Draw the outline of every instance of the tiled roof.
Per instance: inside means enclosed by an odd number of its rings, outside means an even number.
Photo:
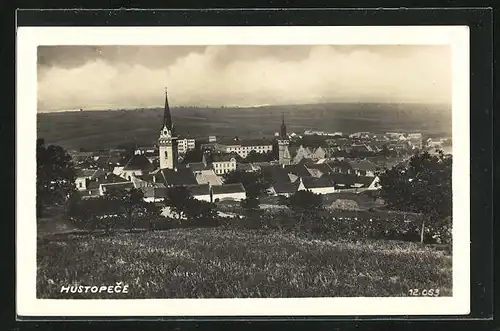
[[[147,187],[140,189],[143,191],[145,199],[146,198],[163,198],[167,197],[167,189],[163,187]]]
[[[186,188],[192,196],[209,195],[210,193],[210,185],[208,184],[199,184],[195,185],[187,185]]]
[[[102,184],[102,185],[104,188],[106,193],[107,193],[119,190],[124,190],[122,189],[128,190],[134,188],[134,184],[130,182],[125,182],[127,183],[112,183]]]
[[[277,194],[282,193],[295,193],[297,189],[299,184],[298,181],[295,183],[280,181],[278,182],[277,182],[272,185],[274,189]]]
[[[348,161],[353,169],[360,170],[369,171],[373,171],[377,169],[379,167],[378,166],[371,162],[367,160],[362,160],[358,161],[352,160],[350,161]]]
[[[208,168],[206,166],[203,162],[197,162],[195,163],[188,163],[187,167],[191,169],[193,171],[200,171]]]
[[[310,177],[311,175],[304,165],[291,165],[285,167],[286,171],[300,177]]]
[[[124,167],[123,170],[127,171],[128,170],[137,170],[148,171],[152,170],[152,165],[148,159],[143,155],[139,154],[134,154],[129,160]]]
[[[129,182],[128,180],[121,177],[115,174],[111,173],[107,174],[103,174],[97,178],[96,182],[99,184],[119,183],[124,183]]]
[[[174,186],[187,185],[193,185],[197,184],[196,178],[191,169],[187,168],[176,169],[178,170],[170,169],[162,169],[161,172],[163,179],[167,186],[174,185]]]
[[[212,162],[227,162],[232,161],[230,160],[234,158],[236,161],[236,157],[232,154],[219,153],[217,154],[212,154],[211,158]]]
[[[242,193],[246,191],[241,183],[236,183],[234,184],[225,184],[216,186],[212,186],[212,193],[215,194],[223,194],[238,193]]]
[[[334,182],[336,187],[343,188],[359,187],[361,188],[370,186],[372,184],[376,177],[362,176],[349,175],[343,174],[331,174],[326,177]]]
[[[307,189],[312,188],[334,187],[334,182],[331,180],[327,178],[314,178],[308,177],[306,178],[302,178],[302,181],[304,185]]]

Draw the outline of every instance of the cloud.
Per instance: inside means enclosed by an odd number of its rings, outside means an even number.
[[[451,52],[447,46],[406,46],[350,47],[347,51],[338,46],[312,46],[304,50],[304,46],[290,46],[274,50],[270,46],[210,46],[189,51],[168,51],[173,47],[165,47],[159,51],[145,47],[120,52],[115,46],[111,56],[94,51],[89,55],[83,51],[85,57],[64,65],[63,51],[57,52],[57,46],[51,46],[50,55],[58,54],[53,62],[47,55],[38,70],[38,111],[81,108],[125,108],[162,106],[164,86],[168,86],[170,104],[175,105],[193,105],[204,106],[304,103],[325,102],[404,102],[449,103],[451,99]]]

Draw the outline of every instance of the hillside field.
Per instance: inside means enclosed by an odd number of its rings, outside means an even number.
[[[330,104],[308,105],[274,106],[250,108],[171,108],[174,125],[179,135],[205,139],[210,135],[248,138],[270,137],[279,130],[283,113],[289,132],[301,133],[305,130],[322,130],[330,132],[352,132],[365,131],[379,133],[390,131],[412,131],[421,132],[427,135],[451,135],[451,109],[447,106],[411,104]],[[49,144],[57,144],[67,149],[79,149],[114,148],[123,143],[135,143],[139,145],[150,145],[156,143],[162,122],[163,108],[149,109],[63,112],[51,113],[37,113],[37,135]]]
[[[408,296],[408,289],[439,289],[441,296],[451,296],[452,273],[451,256],[428,246],[412,243],[380,240],[346,241],[319,240],[276,231],[227,229],[223,228],[199,228],[135,233],[116,233],[110,236],[71,235],[49,240],[39,240],[37,244],[37,298],[225,298],[266,297],[297,297]],[[114,285],[118,281],[129,286],[129,294],[60,293],[61,287],[73,284],[87,286]]]

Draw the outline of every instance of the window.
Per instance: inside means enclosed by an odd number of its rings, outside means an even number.
[[[79,188],[82,188],[83,187],[82,182],[79,182]]]
[[[164,158],[167,159],[168,159],[168,151],[164,151]]]

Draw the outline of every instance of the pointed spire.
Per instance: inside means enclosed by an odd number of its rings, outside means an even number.
[[[170,110],[168,100],[167,88],[165,86],[165,101],[164,112],[163,127],[167,127],[171,132],[173,127],[172,125],[172,122]]]
[[[280,137],[282,138],[286,138],[287,136],[286,127],[284,119],[284,113],[282,113],[282,121],[280,133]]]

